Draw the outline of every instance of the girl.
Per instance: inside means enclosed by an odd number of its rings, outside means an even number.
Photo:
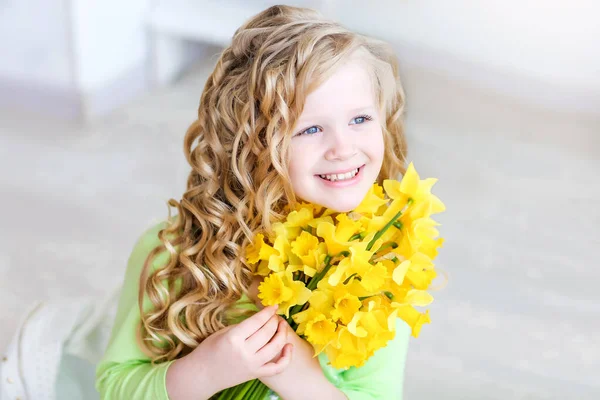
[[[277,5],[261,12],[236,31],[231,46],[224,50],[201,95],[198,117],[185,136],[185,154],[192,168],[181,202],[169,201],[178,211],[177,216],[143,234],[130,257],[110,343],[97,369],[96,385],[103,399],[207,399],[223,389],[257,378],[284,399],[401,399],[403,374],[409,329],[400,319],[395,339],[373,356],[362,368],[333,370],[323,353],[315,359],[312,347],[300,337],[269,307],[258,311],[257,290],[258,282],[244,262],[243,250],[257,231],[270,231],[272,223],[284,217],[286,208],[302,201],[318,204],[344,213],[359,205],[372,184],[404,172],[406,147],[401,118],[404,102],[394,55],[387,45],[351,32],[310,10]]]

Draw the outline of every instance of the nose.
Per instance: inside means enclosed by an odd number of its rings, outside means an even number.
[[[346,160],[351,158],[357,154],[357,150],[355,141],[351,132],[346,132],[342,129],[339,128],[334,130],[330,130],[327,146],[327,150],[324,157],[329,161],[342,160]]]

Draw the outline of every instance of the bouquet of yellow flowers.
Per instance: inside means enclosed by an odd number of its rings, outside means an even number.
[[[414,337],[418,337],[422,325],[430,322],[428,310],[423,313],[414,308],[428,306],[434,300],[427,290],[436,275],[433,260],[444,240],[438,236],[437,223],[430,215],[444,211],[445,205],[430,191],[436,180],[432,178],[421,180],[411,163],[401,181],[385,180],[382,186],[374,184],[358,207],[350,213],[339,213],[313,204],[302,204],[290,212],[285,220],[274,224],[272,235],[257,234],[246,253],[247,261],[255,273],[265,277],[259,287],[259,297],[265,306],[279,305],[278,313],[285,316],[297,333],[313,345],[316,355],[324,351],[333,367],[338,368],[360,367],[380,348],[385,346],[395,335],[395,321],[399,317],[410,326]],[[221,399],[263,399],[268,390],[260,381],[251,381],[221,393]]]

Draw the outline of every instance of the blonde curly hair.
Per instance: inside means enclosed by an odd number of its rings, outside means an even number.
[[[177,208],[178,213],[159,234],[162,243],[148,256],[140,278],[139,304],[141,317],[139,334],[140,346],[156,362],[175,359],[188,353],[210,335],[226,326],[232,307],[248,289],[252,281],[252,273],[243,260],[243,249],[258,230],[270,232],[272,223],[283,218],[286,205],[294,205],[296,201],[287,172],[290,137],[307,95],[333,74],[338,67],[352,57],[362,61],[370,73],[382,116],[385,148],[384,162],[378,181],[404,173],[406,149],[402,120],[404,101],[395,55],[387,44],[352,32],[312,10],[286,6],[273,6],[253,17],[235,32],[230,46],[223,51],[202,92],[197,118],[185,134],[184,151],[192,170],[187,181],[187,189],[180,201],[169,200],[169,206]],[[152,259],[166,248],[170,258],[166,266],[152,269]],[[143,298],[147,295],[152,305],[151,310],[143,310]]]

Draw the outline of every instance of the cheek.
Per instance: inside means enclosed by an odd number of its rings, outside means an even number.
[[[308,168],[308,162],[306,159],[306,155],[299,149],[291,147],[290,149],[291,153],[289,165],[289,174],[292,186],[296,189],[302,180]]]
[[[369,151],[372,157],[376,160],[383,160],[385,150],[385,146],[383,132],[380,127],[379,129],[373,131],[368,140],[367,143],[369,147]]]
[[[290,147],[290,175],[292,171],[297,175],[305,174],[314,168],[317,158],[313,144],[306,141],[297,140],[299,141]]]

